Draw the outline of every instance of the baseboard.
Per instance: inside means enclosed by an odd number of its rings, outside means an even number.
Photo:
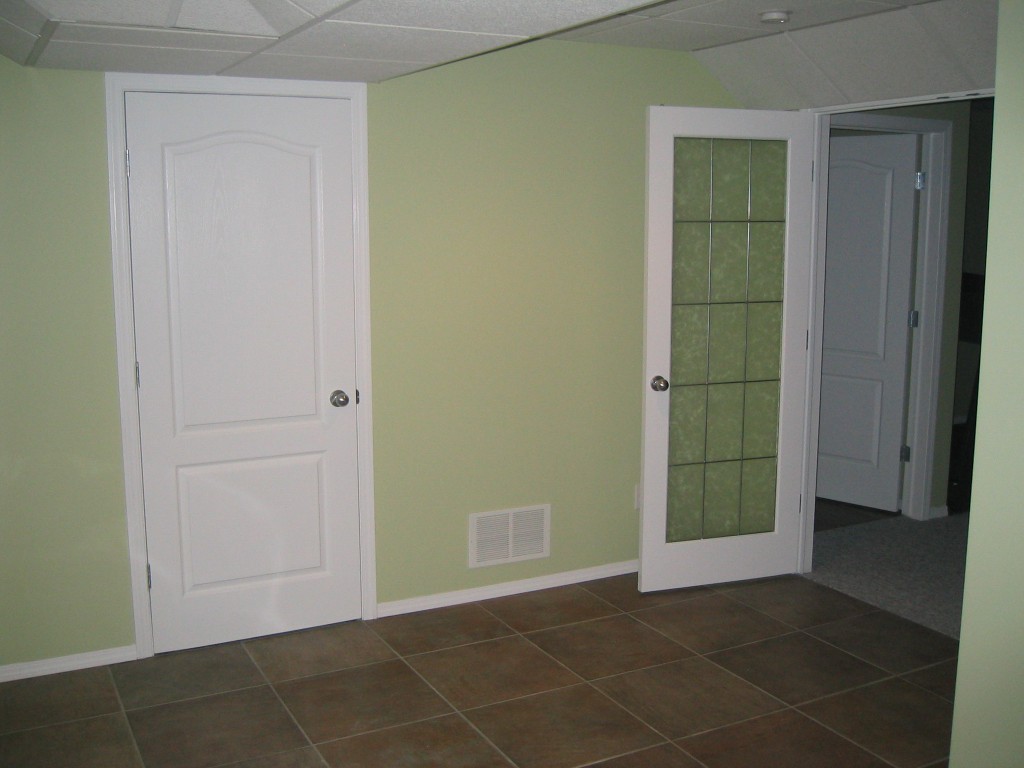
[[[381,603],[377,607],[377,616],[384,617],[461,604],[534,591],[637,572],[639,565],[638,560],[632,560],[584,569],[481,587]]]
[[[947,505],[942,505],[940,506],[934,506],[929,509],[926,518],[927,520],[940,518],[949,516],[950,513]]]
[[[98,651],[0,666],[0,682],[15,680],[100,666],[134,660],[138,658],[136,645],[131,645]]]

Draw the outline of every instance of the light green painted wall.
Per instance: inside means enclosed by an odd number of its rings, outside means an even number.
[[[733,106],[735,101],[687,54],[552,41],[538,42],[370,87],[371,305],[379,599],[388,601],[635,559],[638,554],[638,520],[633,495],[640,468],[646,106],[650,105]],[[467,515],[540,503],[552,503],[551,558],[480,569],[467,569]]]
[[[116,375],[105,141],[103,79],[101,74],[25,69],[0,56],[0,388],[0,665],[123,646],[133,643]]]
[[[1024,401],[1021,397],[1019,375],[1024,375],[1024,315],[1020,307],[1020,289],[1024,282],[1024,261],[1021,257],[1021,201],[1024,197],[1024,50],[1024,1],[1003,0],[1000,5],[989,239],[977,435],[961,641],[955,707],[951,762],[952,768],[1017,768],[1024,757],[1024,611],[1020,606],[1021,586],[1024,582],[1024,559],[1019,554],[1024,535],[1024,454],[1021,443],[1021,426],[1024,422]]]

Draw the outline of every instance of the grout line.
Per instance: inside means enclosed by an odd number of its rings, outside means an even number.
[[[114,676],[111,665],[106,665],[106,670],[117,699],[121,715],[126,726],[133,748],[141,766],[145,767],[145,761],[138,743],[134,729],[127,715],[128,710],[125,707],[121,693]]]

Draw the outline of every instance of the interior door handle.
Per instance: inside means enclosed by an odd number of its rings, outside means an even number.
[[[658,374],[657,376],[653,377],[650,383],[652,390],[659,392],[663,392],[669,389],[670,385],[669,381]]]
[[[344,407],[349,403],[350,399],[346,392],[340,390],[336,390],[330,394],[330,403],[336,407]]]

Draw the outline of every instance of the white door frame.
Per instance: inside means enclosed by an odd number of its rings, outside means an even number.
[[[142,473],[141,435],[136,377],[135,334],[129,229],[127,173],[127,148],[124,95],[126,91],[175,92],[340,98],[350,100],[352,109],[353,166],[356,377],[361,402],[357,410],[361,607],[363,619],[377,616],[372,449],[372,398],[370,354],[367,120],[365,83],[314,82],[217,77],[107,73],[106,78],[106,112],[116,343],[128,539],[137,658],[154,655],[153,630],[147,574],[147,548]]]
[[[807,441],[807,469],[804,497],[812,511],[816,492],[816,481],[824,309],[825,255],[828,177],[828,144],[831,128],[911,133],[921,135],[921,168],[927,175],[927,184],[920,197],[914,287],[914,306],[920,313],[920,324],[914,333],[908,382],[907,443],[912,446],[912,456],[905,468],[902,497],[902,513],[914,519],[923,520],[946,515],[945,507],[931,508],[929,504],[933,471],[947,252],[949,185],[952,145],[952,125],[947,121],[848,113],[847,107],[818,114],[817,148],[816,207],[813,226],[814,280],[810,340],[810,387]],[[804,543],[801,554],[801,571],[811,570],[813,513],[805,517]],[[865,105],[865,110],[900,104]]]

